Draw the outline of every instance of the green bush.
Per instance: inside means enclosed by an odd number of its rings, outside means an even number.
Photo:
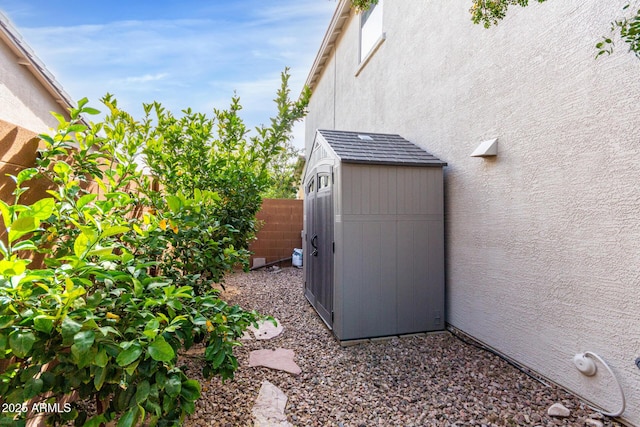
[[[262,204],[262,196],[273,183],[273,163],[281,160],[280,155],[287,149],[292,125],[304,116],[310,93],[307,89],[298,101],[289,100],[288,70],[285,70],[275,101],[278,113],[268,126],[256,128],[256,135],[251,137],[239,114],[241,107],[238,96],[233,98],[228,110],[216,110],[213,119],[187,109],[181,118],[176,118],[156,103],[144,106],[147,114],[139,134],[148,136],[144,151],[146,163],[155,179],[162,183],[165,193],[177,196],[153,197],[154,207],[169,214],[169,225],[182,221],[191,225],[188,229],[170,227],[166,235],[173,249],[170,257],[165,257],[159,265],[160,272],[177,280],[179,276],[195,288],[198,295],[203,291],[203,284],[211,280],[220,282],[225,272],[238,264],[248,267],[248,245],[255,236],[256,226],[255,216]]]
[[[79,400],[58,413],[48,414],[49,424],[72,421],[77,425],[95,425],[118,419],[117,426],[148,425],[179,425],[186,415],[193,413],[201,388],[177,363],[179,352],[202,340],[206,346],[202,369],[205,377],[216,375],[231,379],[238,363],[232,352],[244,330],[261,316],[224,303],[210,284],[246,257],[247,240],[255,230],[255,213],[260,205],[259,193],[267,181],[266,166],[295,120],[303,115],[306,101],[289,102],[285,72],[278,100],[279,114],[270,128],[262,128],[251,143],[244,139],[245,131],[236,113],[240,108],[236,98],[230,111],[217,111],[219,141],[211,148],[212,121],[187,111],[184,119],[176,120],[154,103],[159,123],[136,122],[108,95],[103,101],[111,113],[101,123],[87,125],[82,116],[98,113],[83,100],[70,112],[71,122],[56,114],[60,123],[55,135],[41,135],[45,144],[36,168],[26,169],[13,178],[16,184],[13,201],[0,201],[0,213],[7,231],[5,241],[0,240],[0,362],[0,402],[12,411],[0,413],[0,425],[24,425],[34,404],[60,402],[62,397],[76,391]],[[208,154],[204,169],[195,161],[199,152],[186,153],[183,161],[172,163],[152,157],[172,147],[198,147],[198,137]],[[53,186],[47,197],[30,204],[21,204],[21,198],[33,179],[47,179]],[[152,181],[141,173],[140,162],[150,165],[157,179],[167,184],[164,190],[153,189]],[[45,257],[41,267],[30,262],[36,255]]]

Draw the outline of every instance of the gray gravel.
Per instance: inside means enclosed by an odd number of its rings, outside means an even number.
[[[285,268],[277,272],[262,270],[249,273],[236,273],[228,277],[223,299],[279,318],[285,329],[281,335],[269,341],[248,341],[236,351],[240,366],[234,380],[223,383],[217,378],[206,381],[200,378],[203,390],[194,415],[185,422],[185,426],[252,426],[251,409],[264,378],[278,387],[288,396],[286,411],[289,422],[296,426],[583,426],[597,418],[605,427],[622,425],[600,416],[569,393],[557,387],[548,387],[524,374],[496,356],[460,341],[448,332],[367,342],[351,347],[342,348],[303,296],[303,275],[301,269]],[[299,376],[264,368],[248,368],[249,351],[277,347],[293,349],[302,372]],[[571,410],[571,417],[562,419],[549,417],[546,413],[548,407],[558,402]],[[185,363],[192,367],[191,376],[200,371],[197,358],[185,358]]]

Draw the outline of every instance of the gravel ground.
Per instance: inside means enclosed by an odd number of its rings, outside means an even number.
[[[596,425],[591,418],[597,418],[605,426],[622,426],[616,422],[600,417],[575,397],[558,387],[544,385],[519,371],[498,357],[461,341],[448,332],[370,342],[342,348],[303,296],[303,275],[301,269],[285,268],[277,272],[262,270],[249,273],[235,273],[228,278],[223,298],[227,301],[277,317],[284,326],[284,333],[269,341],[248,341],[236,351],[240,366],[234,380],[223,383],[218,379],[202,380],[202,396],[196,406],[196,413],[186,421],[185,426],[252,426],[251,410],[264,378],[278,387],[288,396],[286,412],[289,422],[296,426],[580,426]],[[265,368],[248,368],[249,351],[278,347],[292,349],[296,355],[295,360],[303,372],[298,376]],[[546,414],[547,408],[557,401],[572,411],[569,418],[553,418]],[[196,359],[190,358],[185,362],[192,367],[191,375],[201,371]]]

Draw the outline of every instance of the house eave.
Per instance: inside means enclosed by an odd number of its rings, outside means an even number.
[[[313,90],[329,58],[335,47],[336,42],[341,33],[343,28],[351,13],[351,4],[350,0],[341,0],[337,6],[321,45],[307,78],[305,85]]]
[[[16,56],[16,63],[27,68],[29,71],[60,106],[66,110],[75,106],[75,104],[70,96],[69,96],[27,44],[13,25],[7,16],[0,12],[0,38]]]

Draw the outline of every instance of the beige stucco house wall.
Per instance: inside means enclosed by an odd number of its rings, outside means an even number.
[[[364,65],[359,63],[360,17],[349,10],[347,0],[341,0],[307,81],[313,91],[305,126],[307,155],[317,128],[400,134],[445,162],[445,221],[447,322],[507,356],[611,412],[620,408],[620,395],[602,365],[594,377],[583,376],[571,362],[576,353],[588,351],[598,354],[609,364],[623,388],[628,403],[623,419],[640,426],[640,369],[633,363],[640,355],[640,103],[640,63],[620,42],[614,55],[595,60],[595,45],[608,30],[612,20],[622,13],[626,0],[563,0],[512,9],[504,21],[489,30],[470,22],[469,1],[383,0],[383,38]],[[498,138],[498,156],[483,158],[469,156],[482,141]]]
[[[57,120],[50,114],[51,110],[65,115],[68,108],[73,104],[69,96],[37,57],[10,21],[8,17],[0,12],[0,119],[36,133],[48,132],[50,128],[57,126]]]
[[[5,174],[15,175],[22,169],[33,166],[40,141],[37,135],[41,133],[50,133],[51,129],[56,127],[58,122],[51,114],[52,110],[68,119],[68,110],[73,104],[69,96],[37,57],[7,17],[0,11],[0,198],[8,201],[13,190],[13,183]],[[40,188],[34,182],[29,196],[24,201],[36,198],[44,193],[44,187]]]

